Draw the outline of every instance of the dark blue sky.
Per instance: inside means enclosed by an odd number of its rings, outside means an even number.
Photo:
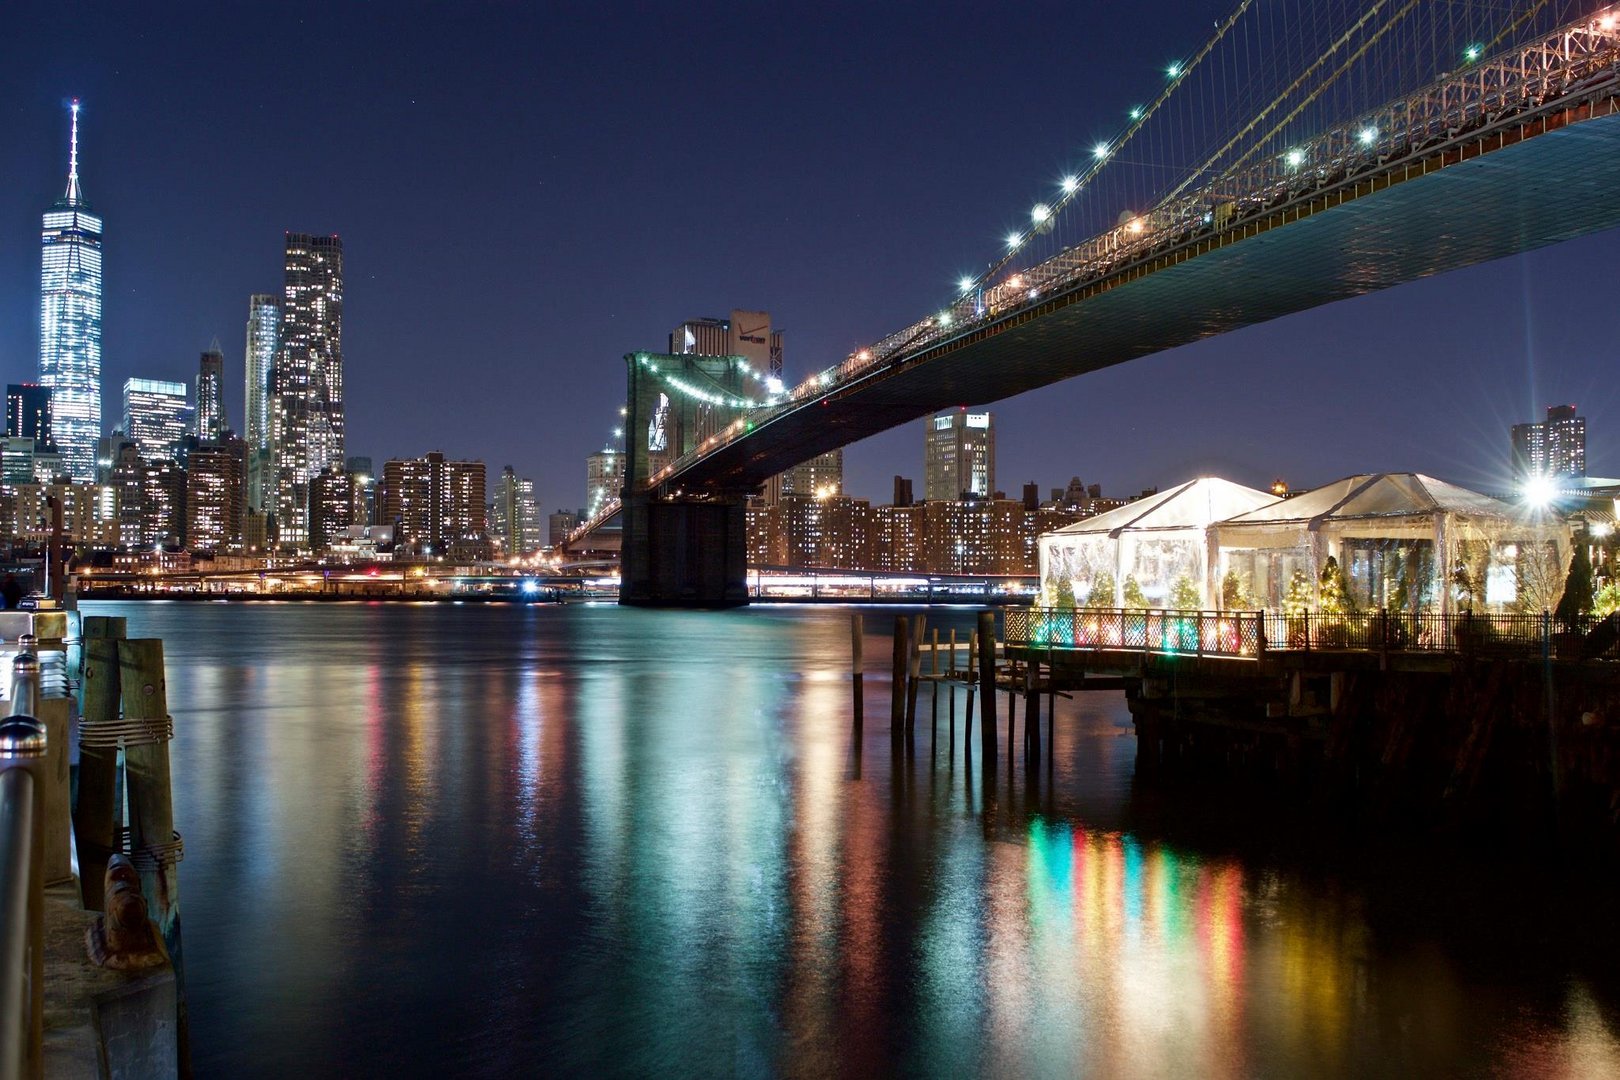
[[[64,186],[67,97],[83,97],[82,172],[85,193],[107,220],[103,414],[111,427],[126,376],[193,378],[198,354],[217,335],[228,357],[232,420],[242,417],[241,362],[247,295],[279,289],[283,231],[339,232],[346,242],[346,392],[351,452],[382,458],[440,449],[534,475],[546,509],[584,502],[584,456],[609,436],[623,392],[622,353],[660,347],[677,321],[739,307],[769,309],[786,332],[789,376],[823,366],[941,304],[959,273],[984,265],[1011,224],[1159,81],[1162,61],[1189,53],[1229,4],[1094,5],[690,5],[165,3],[10,2],[0,16],[0,379],[37,376],[39,214]],[[1074,474],[1120,492],[1212,471],[1258,485],[1278,474],[1304,486],[1363,469],[1416,469],[1493,489],[1503,486],[1508,426],[1553,402],[1576,402],[1588,418],[1591,471],[1620,473],[1612,290],[1613,232],[1228,335],[997,404],[998,487],[1058,486]],[[921,475],[921,423],[850,448],[846,484],[857,495],[887,500],[891,474]]]

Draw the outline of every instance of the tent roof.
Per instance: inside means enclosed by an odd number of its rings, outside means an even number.
[[[1167,531],[1204,529],[1214,523],[1276,501],[1276,496],[1214,477],[1200,477],[1102,514],[1081,520],[1047,535],[1056,536],[1097,535],[1106,534],[1116,536],[1122,531]]]
[[[1304,493],[1230,518],[1222,526],[1293,524],[1411,516],[1444,513],[1511,519],[1521,517],[1516,507],[1494,498],[1414,472],[1353,475]]]

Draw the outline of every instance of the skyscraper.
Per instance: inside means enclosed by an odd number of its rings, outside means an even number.
[[[253,294],[250,299],[245,348],[245,438],[247,449],[247,504],[253,510],[264,510],[269,485],[271,417],[269,384],[273,372],[280,338],[281,299],[273,294]]]
[[[187,388],[184,383],[165,380],[131,378],[126,380],[123,392],[123,432],[138,445],[142,459],[179,461],[181,443],[187,433],[190,408],[187,402]]]
[[[994,493],[995,455],[993,417],[991,413],[970,413],[962,409],[936,415],[928,420],[925,435],[925,499],[929,501],[952,501],[971,495],[987,497]]]
[[[240,549],[243,543],[245,467],[245,443],[234,437],[209,442],[191,450],[187,459],[185,513],[187,526],[185,533],[187,548],[193,551],[219,553]]]
[[[195,434],[201,443],[215,442],[223,438],[228,428],[224,397],[224,357],[216,341],[213,347],[201,354],[199,370],[196,383],[196,417]]]
[[[1511,431],[1512,465],[1515,478],[1521,481],[1533,476],[1563,476],[1584,477],[1586,473],[1586,441],[1585,418],[1577,415],[1575,405],[1548,406],[1544,422],[1513,425]]]
[[[762,375],[780,377],[783,369],[783,331],[772,329],[770,313],[765,312],[733,310],[729,320],[707,317],[688,320],[677,327],[670,335],[668,351],[672,354],[686,354],[716,356],[739,356],[748,359],[752,367]]]
[[[6,411],[5,436],[12,438],[27,438],[34,441],[37,449],[49,452],[57,449],[54,439],[53,418],[53,391],[37,383],[8,384],[6,394]]]
[[[327,466],[342,468],[344,461],[343,371],[342,367],[343,249],[340,237],[287,233],[285,243],[285,279],[279,347],[272,381],[271,460],[280,540],[290,546],[305,546],[309,540],[309,481]]]
[[[43,216],[42,245],[40,383],[53,391],[54,433],[68,472],[77,481],[94,479],[96,446],[101,433],[102,255],[102,219],[91,212],[81,193],[77,167],[77,130],[80,104],[75,98],[71,107],[70,162],[66,193]]]
[[[492,535],[500,544],[502,553],[507,556],[525,555],[538,549],[542,542],[541,528],[532,479],[517,477],[511,466],[505,466],[494,485],[490,526]]]

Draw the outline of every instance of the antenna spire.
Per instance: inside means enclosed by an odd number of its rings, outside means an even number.
[[[77,130],[80,107],[80,99],[74,98],[71,102],[70,164],[66,200],[75,204],[83,200],[78,176],[77,153]]]

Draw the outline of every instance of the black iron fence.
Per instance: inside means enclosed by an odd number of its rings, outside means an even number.
[[[1267,611],[1203,611],[1071,608],[1008,609],[1005,616],[1005,639],[1008,645],[1062,649],[1135,651],[1153,653],[1258,659],[1267,652],[1300,651],[1420,652],[1471,654],[1540,655],[1544,653],[1569,658],[1620,658],[1620,617],[1585,616],[1568,624],[1548,614],[1450,614],[1377,611],[1339,614],[1311,613],[1294,615]]]

